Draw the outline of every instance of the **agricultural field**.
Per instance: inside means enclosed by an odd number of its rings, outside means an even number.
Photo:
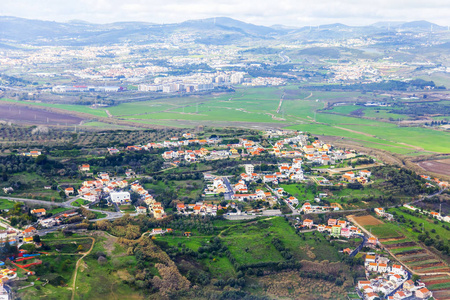
[[[426,171],[434,172],[450,176],[450,159],[445,159],[441,160],[430,160],[419,162],[418,165]]]
[[[397,208],[389,209],[389,213],[394,213],[394,218],[398,218],[396,223],[384,222],[372,216],[356,217],[355,219],[359,224],[363,226],[373,234],[379,238],[380,243],[393,254],[396,258],[415,272],[420,273],[449,272],[450,270],[448,263],[421,243],[418,237],[421,232],[414,232],[408,225],[411,220],[425,229],[423,230],[430,230],[430,235],[439,241],[439,235],[446,236],[448,231],[431,220],[425,222],[426,218],[421,218],[412,216]],[[406,222],[400,221],[399,216],[403,216],[407,220]],[[436,287],[428,287],[433,290]]]
[[[391,118],[396,119],[408,119],[407,115],[399,115],[388,112],[386,108],[347,106],[338,106],[330,110],[339,114],[332,114],[323,110],[328,102],[372,100],[374,96],[355,92],[328,92],[318,91],[308,92],[293,85],[283,87],[239,88],[233,93],[175,98],[171,97],[140,102],[124,103],[103,109],[95,109],[88,106],[26,102],[28,106],[54,108],[61,112],[65,110],[83,113],[83,119],[91,114],[93,122],[86,122],[87,126],[99,128],[112,126],[101,120],[110,116],[109,121],[117,120],[119,124],[113,125],[128,127],[132,124],[151,124],[178,127],[193,127],[197,125],[251,127],[286,127],[321,135],[343,137],[364,146],[406,155],[414,155],[417,151],[427,153],[446,153],[450,146],[450,133],[427,128],[413,127],[400,127],[384,120]],[[276,112],[283,92],[285,96],[279,113]],[[81,119],[71,121],[67,119],[68,124],[80,123]],[[2,99],[4,104],[17,100]],[[362,113],[370,118],[360,118]],[[55,116],[55,122],[59,121]]]

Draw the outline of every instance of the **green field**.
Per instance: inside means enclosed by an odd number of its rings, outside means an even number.
[[[371,233],[379,238],[396,238],[401,237],[403,236],[401,232],[397,227],[398,226],[388,223],[383,223],[385,224],[375,225],[368,225],[364,226],[365,228],[371,232]]]
[[[444,222],[438,222],[438,224],[434,224],[435,220],[424,215],[420,217],[413,216],[405,212],[408,210],[405,208],[392,208],[387,211],[391,213],[395,212],[398,215],[404,216],[406,220],[410,220],[415,222],[416,226],[418,229],[427,231],[432,238],[437,238],[435,237],[439,235],[441,238],[448,237],[450,233],[449,231],[442,227],[442,224],[449,224]],[[404,233],[411,238],[417,239],[417,237],[420,233],[412,231],[412,229],[404,224],[399,224],[402,228]]]
[[[325,260],[334,261],[338,261],[338,253],[322,235],[310,233],[304,233],[305,240],[298,236],[295,232],[294,228],[287,223],[283,218],[279,217],[273,219],[261,220],[254,223],[235,225],[222,234],[225,241],[230,251],[239,263],[255,263],[261,261],[282,261],[284,260],[271,242],[275,237],[281,240],[284,246],[290,250],[295,258],[299,260],[316,260],[320,261]]]
[[[80,206],[85,205],[91,202],[83,199],[77,199],[76,201],[72,202],[72,205],[78,207],[82,207]]]
[[[53,215],[64,212],[72,209],[70,208],[58,207],[47,211],[47,213],[52,213]]]
[[[5,199],[0,199],[0,210],[9,209],[13,209],[15,201],[14,203],[14,201],[10,201]]]
[[[353,141],[364,146],[406,155],[414,155],[418,152],[425,153],[431,152],[446,153],[450,147],[450,132],[440,131],[429,128],[413,127],[400,127],[394,123],[385,122],[389,119],[408,119],[406,115],[395,114],[396,107],[365,107],[350,105],[338,106],[329,111],[322,111],[325,107],[327,101],[344,101],[361,99],[372,100],[374,96],[357,92],[329,92],[315,91],[311,92],[302,90],[295,85],[281,87],[239,88],[233,93],[200,96],[180,97],[169,97],[148,101],[125,103],[103,109],[94,109],[87,106],[25,102],[30,105],[51,107],[89,114],[100,119],[94,122],[87,122],[86,126],[108,128],[116,126],[101,122],[101,117],[107,117],[106,110],[117,119],[134,123],[138,126],[142,124],[150,124],[180,127],[192,127],[200,124],[220,127],[227,126],[251,126],[251,124],[266,124],[266,126],[280,126],[313,133],[319,135],[339,136]],[[280,113],[276,113],[283,91],[287,91]],[[359,109],[363,110],[365,118],[357,117],[349,113]],[[1,99],[4,101],[19,102],[14,100]]]

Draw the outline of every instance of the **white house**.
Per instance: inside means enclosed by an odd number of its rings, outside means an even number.
[[[110,194],[111,200],[114,203],[126,203],[130,202],[130,193],[128,192],[113,192]]]

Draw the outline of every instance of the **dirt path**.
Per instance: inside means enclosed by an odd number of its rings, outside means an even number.
[[[88,238],[92,239],[92,244],[89,250],[77,261],[75,269],[73,282],[72,289],[72,295],[71,300],[74,300],[76,292],[76,282],[78,269],[80,264],[84,257],[85,257],[90,254],[95,244],[95,238],[91,237]]]
[[[366,133],[362,132],[349,129],[337,126],[331,126],[335,128],[336,128],[350,132],[359,134],[370,137],[376,137],[376,136]]]

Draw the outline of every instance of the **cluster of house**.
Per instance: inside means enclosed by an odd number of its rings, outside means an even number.
[[[448,222],[450,223],[450,216],[444,216],[439,212],[431,211],[431,212],[423,210],[420,210],[420,209],[408,204],[404,204],[403,207],[414,211],[418,211],[423,214],[428,215],[441,221]]]
[[[201,215],[210,215],[214,216],[216,215],[218,210],[238,209],[237,208],[236,203],[232,202],[226,204],[225,206],[213,204],[208,204],[205,202],[198,202],[194,204],[177,203],[177,211],[179,214],[190,215],[188,214]]]
[[[308,140],[306,135],[299,134],[295,136],[278,141],[269,152],[280,157],[296,157],[303,156],[307,161],[321,165],[333,165],[337,161],[349,158],[355,157],[354,151],[346,151],[333,149],[332,145],[324,143],[318,140],[316,140],[310,144],[308,144]]]
[[[375,208],[374,210],[377,215],[378,216],[382,218],[385,218],[389,220],[393,220],[394,216],[391,214],[387,213],[384,209],[385,208],[378,207],[380,208]]]
[[[356,227],[351,225],[351,224],[344,220],[333,219],[329,219],[327,225],[321,224],[314,224],[313,220],[309,219],[305,219],[302,223],[301,227],[311,229],[315,228],[318,232],[328,232],[331,236],[336,237],[340,237],[349,238],[355,235],[361,235],[361,230]],[[377,239],[372,240],[369,239],[368,244],[377,244]]]
[[[268,138],[279,138],[277,137],[292,135],[299,134],[299,132],[291,130],[273,129],[269,129],[265,131],[264,136]]]
[[[358,182],[362,184],[368,183],[367,182],[371,175],[371,172],[367,170],[362,170],[357,173],[352,171],[346,172],[342,175],[342,179],[347,182],[351,183]]]
[[[129,185],[126,180],[120,180],[116,181],[112,180],[107,173],[99,173],[97,178],[93,180],[84,181],[78,192],[81,198],[90,202],[98,201],[101,197],[105,197],[109,198],[111,204],[123,205],[131,203],[131,197],[130,192],[125,190]],[[165,217],[165,212],[160,202],[156,202],[152,195],[151,195],[138,183],[133,183],[130,187],[131,191],[135,192],[140,195],[141,199],[148,205],[148,212],[152,213],[155,218],[159,219]],[[147,214],[147,207],[143,206],[139,206],[135,207],[137,214]],[[74,189],[70,187],[65,189],[65,192],[68,196],[74,193]],[[131,175],[131,171],[127,172]]]
[[[426,288],[424,283],[418,283],[417,285],[410,279],[410,274],[399,264],[391,264],[388,258],[381,256],[367,254],[365,258],[366,275],[373,273],[377,273],[376,277],[372,279],[359,281],[357,286],[359,291],[363,294],[364,298],[370,300],[380,298],[380,293],[388,297],[386,299],[398,300],[405,299],[427,299],[432,297],[432,293]]]
[[[107,148],[108,153],[111,155],[115,155],[120,153],[120,150],[119,150],[115,148]]]
[[[66,220],[72,217],[80,215],[77,212],[73,211],[71,212],[67,212],[54,216],[47,218],[42,218],[38,220],[39,224],[43,227],[45,227],[47,228],[55,226],[60,225]],[[43,217],[45,215],[44,213]]]
[[[163,219],[166,215],[166,214],[163,207],[161,203],[156,201],[153,196],[138,183],[135,183],[131,185],[131,190],[139,194],[144,203],[148,206],[148,212],[152,214],[153,214],[154,218],[159,219]],[[142,214],[148,213],[146,207],[142,206],[138,206],[136,207],[135,208],[137,213]],[[128,195],[129,197],[129,192]]]
[[[7,268],[2,267],[4,268],[0,270],[0,283],[3,287],[3,283],[9,280],[13,279],[17,277],[17,273],[14,270]],[[3,266],[4,266],[4,262],[0,262],[0,268]],[[1,292],[0,294],[1,296]],[[0,299],[2,299],[1,297]]]
[[[256,189],[255,192],[256,193],[235,193],[232,195],[232,199],[235,200],[239,201],[252,200],[267,200],[272,197],[272,194],[270,192],[266,192],[260,189]]]
[[[318,206],[320,205],[312,206],[309,202],[305,202],[300,209],[300,211],[304,212],[305,214],[310,213],[315,213],[329,211],[336,211],[340,209],[338,204],[336,203],[331,203],[330,206]]]
[[[196,162],[199,158],[203,158],[207,160],[211,160],[220,159],[231,157],[234,155],[238,155],[237,149],[231,149],[230,151],[226,150],[216,150],[210,151],[204,148],[202,148],[198,150],[187,150],[169,151],[163,152],[162,157],[166,160],[176,160],[183,159],[188,162]]]
[[[36,228],[30,226],[25,229],[26,230],[21,231],[17,229],[11,227],[6,230],[0,230],[0,246],[4,246],[7,242],[11,245],[19,245],[22,243],[29,243],[33,242],[33,236],[38,233],[37,232]]]
[[[444,189],[449,187],[450,186],[448,181],[441,181],[440,179],[436,178],[431,178],[430,176],[426,175],[420,175],[420,177],[428,181],[435,182],[437,184],[440,189]],[[432,186],[434,185],[429,185]]]
[[[221,140],[217,138],[201,139],[194,139],[195,134],[191,133],[184,133],[181,138],[179,137],[172,137],[168,140],[161,142],[150,142],[145,145],[138,145],[128,146],[125,150],[132,151],[137,151],[154,149],[163,148],[176,148],[182,146],[195,145],[193,144],[204,145],[215,145],[221,141]]]
[[[22,152],[21,155],[31,157],[37,157],[42,154],[41,153],[40,151],[31,151],[29,152]]]
[[[294,159],[292,164],[286,163],[279,164],[279,172],[275,172],[272,174],[259,174],[254,172],[254,166],[250,164],[244,165],[246,172],[240,175],[242,181],[248,182],[252,182],[261,179],[263,183],[270,183],[277,184],[281,181],[292,180],[298,182],[304,180],[303,172],[301,167],[302,163],[302,158]]]
[[[115,191],[126,188],[128,186],[128,182],[125,180],[115,181],[111,180],[111,179],[107,173],[99,173],[97,179],[93,180],[83,181],[82,186],[78,189],[78,193],[85,201],[93,202],[97,201],[105,194],[110,196],[112,201],[116,203],[122,204],[126,203],[130,201],[129,192],[127,197],[123,197],[127,194],[121,195],[120,196],[120,192]],[[70,187],[65,189],[66,196],[68,196],[74,193],[74,189]]]
[[[226,193],[229,192],[227,187],[224,182],[224,179],[221,177],[217,177],[207,174],[203,176],[205,177],[204,178],[208,183],[205,189],[204,190],[205,195],[214,195],[222,193]]]

